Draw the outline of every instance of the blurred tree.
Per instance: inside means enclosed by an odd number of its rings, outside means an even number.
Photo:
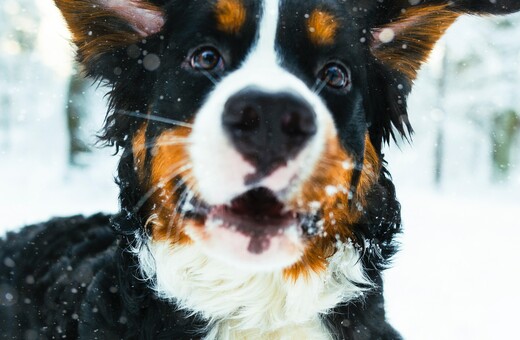
[[[493,152],[492,156],[493,164],[493,179],[497,181],[503,181],[508,179],[509,172],[511,165],[511,156],[513,149],[515,140],[519,133],[520,125],[520,117],[518,113],[513,110],[508,110],[502,112],[496,113],[493,122],[491,132],[491,138],[493,146]]]
[[[520,107],[520,102],[517,89],[520,81],[520,69],[519,64],[520,40],[513,38],[520,36],[520,15],[506,17],[493,17],[486,20],[479,18],[469,18],[464,22],[466,26],[456,26],[447,37],[447,43],[450,52],[449,59],[451,66],[447,76],[449,90],[445,96],[446,112],[450,112],[451,140],[457,142],[457,151],[451,161],[451,173],[490,173],[493,180],[504,181],[508,179],[508,172],[514,160],[511,156],[519,144],[514,143],[517,132]]]
[[[64,152],[69,165],[80,165],[80,155],[90,150],[85,143],[86,137],[82,132],[82,123],[87,115],[90,106],[85,98],[85,92],[89,85],[88,81],[83,79],[77,67],[72,74],[70,80],[66,80],[68,72],[57,69],[42,53],[42,45],[44,49],[54,48],[53,37],[44,34],[45,29],[56,30],[49,25],[50,4],[43,5],[35,0],[1,0],[0,5],[0,148],[6,150],[9,144],[14,145],[15,137],[17,147],[25,143],[31,149],[37,148],[21,137],[25,134],[31,134],[32,129],[41,131],[45,139],[47,131],[37,124],[43,119],[47,123],[51,120],[58,125],[61,119],[52,117],[57,116],[63,112],[64,118],[62,123],[66,123],[67,131],[62,130],[63,136],[68,138],[68,155]],[[67,97],[65,106],[43,104],[38,100],[48,101],[43,94],[46,90],[57,98]],[[67,148],[67,144],[63,144],[63,151]]]
[[[82,129],[82,123],[88,114],[88,109],[87,100],[84,92],[89,88],[91,83],[83,76],[78,65],[75,63],[74,71],[70,79],[67,104],[66,109],[67,121],[69,140],[69,164],[74,166],[81,165],[80,159],[81,155],[87,152],[91,152],[89,148],[83,140]]]
[[[440,186],[443,178],[443,166],[445,155],[445,121],[446,117],[445,110],[446,93],[447,89],[448,67],[449,65],[448,48],[443,40],[437,49],[437,57],[432,62],[432,67],[434,71],[436,79],[437,94],[436,103],[436,131],[434,157],[434,183],[436,186]]]
[[[10,144],[11,132],[15,118],[16,112],[14,112],[16,105],[13,96],[16,95],[18,82],[20,81],[19,76],[24,68],[30,60],[32,51],[35,49],[37,37],[37,29],[39,22],[39,15],[35,9],[33,0],[3,0],[0,6],[0,150],[6,150]]]
[[[11,118],[8,112],[10,112],[10,100],[9,96],[5,93],[0,93],[0,151],[8,150],[10,143],[10,134]]]

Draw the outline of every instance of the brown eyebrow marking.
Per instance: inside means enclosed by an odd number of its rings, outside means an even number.
[[[219,0],[216,5],[215,12],[216,12],[217,24],[218,29],[226,33],[235,34],[239,33],[243,26],[246,20],[246,10],[241,0]]]
[[[328,45],[333,43],[339,24],[335,16],[327,12],[317,9],[312,12],[307,21],[307,26],[309,35],[311,42],[317,45]]]

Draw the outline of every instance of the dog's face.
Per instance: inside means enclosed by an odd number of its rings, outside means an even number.
[[[354,225],[363,219],[368,194],[379,178],[381,142],[392,134],[392,124],[401,133],[407,125],[406,99],[417,70],[437,39],[462,12],[503,12],[519,8],[507,0],[491,6],[485,1],[467,1],[261,0],[138,1],[96,0],[72,1],[56,0],[70,25],[82,60],[91,74],[107,79],[115,87],[111,97],[114,110],[108,121],[107,137],[131,152],[135,177],[141,194],[128,212],[140,215],[153,239],[173,244],[197,247],[208,255],[237,266],[257,270],[286,269],[287,273],[296,275],[325,267],[338,242],[355,240]]]
[[[320,264],[312,258],[324,259],[331,255],[329,235],[342,241],[352,237],[348,228],[334,226],[350,225],[359,218],[364,192],[378,179],[378,158],[367,136],[366,119],[363,107],[363,71],[367,44],[359,43],[364,35],[359,23],[342,19],[354,17],[344,5],[335,2],[265,1],[220,0],[202,2],[196,10],[174,7],[167,9],[171,18],[182,18],[187,24],[181,29],[174,23],[164,31],[164,46],[157,55],[157,78],[148,110],[149,115],[182,121],[182,125],[145,121],[133,138],[134,155],[144,192],[151,192],[148,215],[155,217],[150,225],[153,238],[177,243],[195,243],[210,256],[244,267],[266,269],[290,267],[303,259],[313,267]],[[350,187],[353,169],[364,169],[357,190]],[[350,202],[358,202],[359,208],[351,209]],[[356,162],[366,161],[364,168]],[[356,192],[360,200],[353,200]],[[153,147],[145,148],[152,141]]]

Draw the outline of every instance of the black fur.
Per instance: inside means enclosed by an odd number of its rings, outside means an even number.
[[[370,291],[362,301],[337,306],[327,317],[327,320],[334,330],[336,335],[341,339],[364,340],[392,340],[401,339],[400,335],[391,325],[386,322],[382,275],[382,271],[388,267],[393,256],[398,249],[398,245],[395,238],[401,231],[400,205],[397,200],[394,186],[387,171],[383,169],[379,183],[372,189],[368,197],[369,204],[364,219],[355,226],[356,238],[362,249],[362,256],[361,260],[368,276],[375,284],[375,288]]]
[[[63,219],[55,219],[46,223],[27,227],[18,233],[9,233],[5,239],[0,241],[0,284],[2,296],[0,300],[0,338],[5,339],[162,339],[181,339],[198,338],[203,324],[195,319],[177,311],[165,302],[158,300],[139,277],[135,259],[127,251],[131,242],[126,237],[117,235],[111,227],[110,216],[96,215],[89,218],[79,216]]]

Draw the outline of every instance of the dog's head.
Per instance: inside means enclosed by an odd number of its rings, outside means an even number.
[[[378,181],[381,170],[381,144],[393,136],[393,131],[404,134],[411,129],[407,119],[406,100],[419,67],[442,34],[463,13],[505,13],[520,9],[520,2],[512,0],[345,0],[196,0],[56,0],[72,31],[79,58],[90,75],[106,80],[113,88],[105,138],[126,150],[124,161],[132,159],[120,179],[123,188],[133,187],[138,194],[124,198],[123,209],[140,217],[154,240],[198,247],[208,255],[242,267],[261,270],[284,269],[295,275],[323,268],[339,242],[356,241],[354,225],[363,218],[369,192]]]

